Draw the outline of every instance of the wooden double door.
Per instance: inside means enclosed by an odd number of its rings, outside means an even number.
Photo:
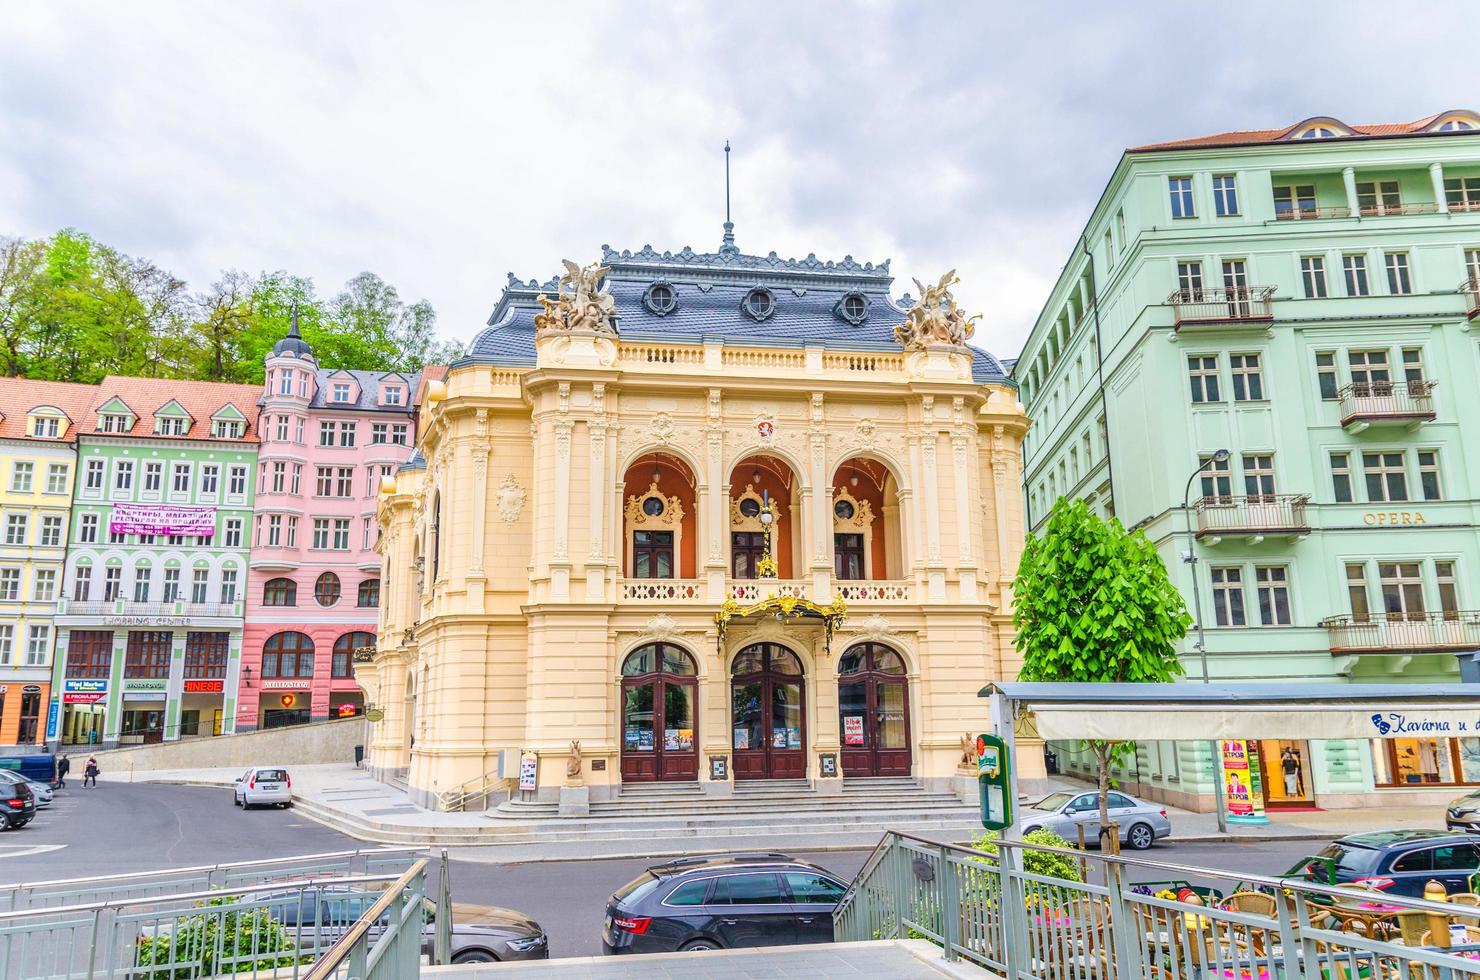
[[[805,680],[800,660],[794,653],[779,644],[761,643],[742,649],[732,665],[731,717],[734,775],[736,780],[802,778],[806,775]]]
[[[621,759],[621,775],[624,782],[697,779],[698,768],[696,690],[697,671],[693,659],[683,650],[670,644],[649,644],[629,654],[622,666],[622,711],[623,745]]]
[[[911,771],[909,734],[908,685],[904,663],[897,652],[882,644],[864,643],[850,648],[839,661],[839,722],[842,745],[841,763],[844,776],[890,776],[909,775]]]

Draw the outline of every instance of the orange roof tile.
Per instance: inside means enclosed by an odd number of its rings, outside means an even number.
[[[42,441],[70,441],[87,414],[97,390],[93,385],[32,379],[20,377],[7,377],[0,380],[0,425],[0,438],[27,438],[27,419],[29,411],[40,406],[52,406],[62,411],[72,423],[72,431],[65,432],[59,440],[37,440]]]
[[[256,402],[263,390],[257,385],[109,376],[98,385],[80,430],[87,435],[108,435],[97,431],[98,410],[117,396],[137,417],[131,432],[124,435],[162,439],[185,440],[210,438],[209,424],[211,417],[227,404],[232,404],[247,422],[244,436],[234,441],[258,443],[258,410]],[[182,436],[157,435],[154,431],[154,413],[173,399],[189,413],[193,421],[189,434]]]
[[[1264,144],[1284,141],[1293,130],[1307,122],[1332,118],[1322,116],[1300,121],[1279,129],[1239,130],[1127,148],[1127,152],[1132,153]],[[1357,139],[1391,137],[1425,133],[1440,117],[1459,110],[1452,110],[1444,113],[1438,113],[1411,122],[1356,125],[1339,124],[1351,131],[1351,135],[1339,136],[1330,139]]]

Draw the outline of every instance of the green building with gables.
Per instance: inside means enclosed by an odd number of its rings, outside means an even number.
[[[1189,680],[1363,683],[1480,681],[1480,319],[1480,114],[1456,109],[1408,123],[1357,126],[1326,116],[1267,130],[1233,132],[1130,149],[1124,153],[1077,242],[1013,369],[1034,424],[1025,443],[1025,492],[1029,527],[1038,532],[1059,496],[1080,497],[1150,536],[1199,621],[1181,650]],[[1480,738],[1286,741],[1251,730],[1251,756],[1269,808],[1448,802],[1464,786],[1480,784]],[[1202,809],[1212,808],[1212,749],[1191,730],[1186,741],[1141,744],[1120,783],[1151,798]],[[1092,760],[1058,745],[1060,766],[1088,774]]]
[[[64,579],[55,622],[57,639],[46,736],[52,745],[120,745],[209,736],[234,730],[257,453],[257,386],[111,377],[101,383],[92,405],[77,427],[77,459]]]

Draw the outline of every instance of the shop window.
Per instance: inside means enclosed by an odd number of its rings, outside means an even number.
[[[312,639],[305,634],[289,631],[272,635],[264,644],[262,657],[261,674],[262,678],[312,678],[314,673],[314,647]]]
[[[183,677],[190,679],[220,679],[225,677],[229,652],[229,634],[222,632],[190,632],[187,636]]]
[[[169,678],[169,663],[173,634],[168,631],[130,631],[128,635],[124,676],[128,678],[148,678],[152,679]]]

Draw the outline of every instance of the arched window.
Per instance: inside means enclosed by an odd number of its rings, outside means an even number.
[[[341,585],[338,576],[331,572],[324,572],[317,579],[315,585],[315,599],[322,606],[331,606],[337,603],[341,595]]]
[[[314,671],[314,645],[312,639],[303,633],[290,631],[273,634],[263,645],[261,678],[312,678]]]
[[[287,578],[274,578],[265,583],[263,590],[263,606],[296,606],[296,583]]]
[[[363,581],[359,584],[358,589],[357,606],[362,607],[377,607],[380,603],[380,580],[376,578]]]
[[[350,678],[354,677],[353,660],[354,650],[364,647],[374,648],[376,644],[376,634],[360,631],[345,633],[336,640],[333,649],[331,672],[332,678]]]

